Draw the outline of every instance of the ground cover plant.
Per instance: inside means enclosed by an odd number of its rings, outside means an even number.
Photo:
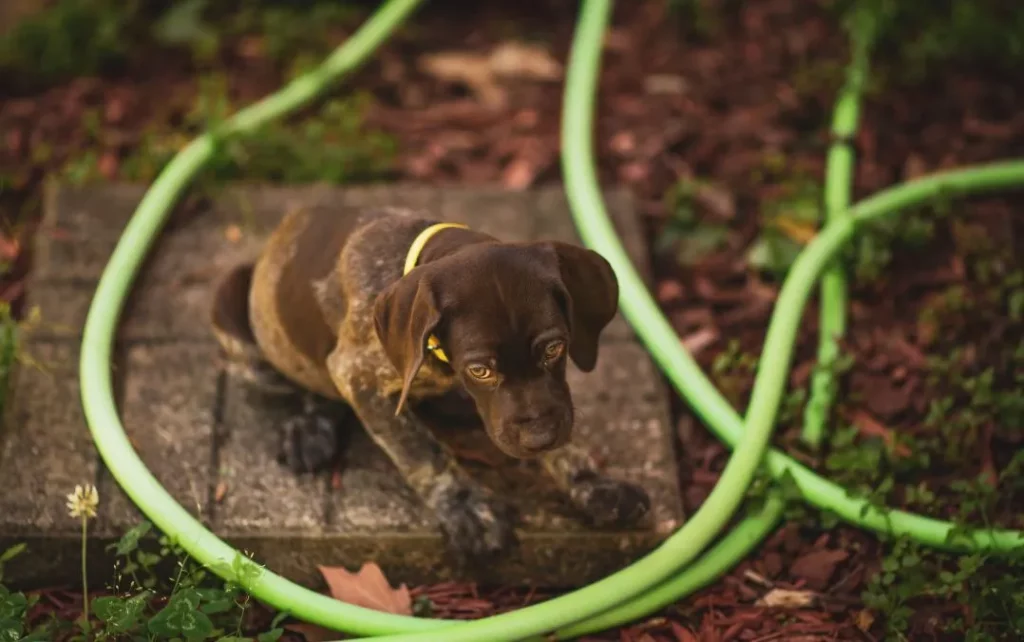
[[[956,2],[654,0],[619,4],[606,45],[596,124],[601,179],[629,184],[639,196],[656,265],[657,298],[683,341],[739,410],[744,408],[774,297],[791,261],[820,225],[823,175],[831,111],[850,57],[843,21],[858,7],[879,18],[856,147],[855,199],[930,171],[1019,156],[1024,149],[1019,63],[1024,54],[1024,10],[995,0]],[[810,449],[799,439],[817,347],[817,309],[808,308],[775,444],[870,501],[952,520],[964,528],[992,525],[1024,529],[1021,516],[1024,361],[1024,268],[1019,247],[1023,226],[1012,195],[936,203],[867,232],[843,257],[851,288],[848,329],[833,367],[839,387],[822,449]],[[6,363],[15,358],[16,319],[28,318],[20,306],[41,182],[48,174],[72,181],[149,180],[191,135],[311,65],[359,25],[371,3],[263,2],[114,3],[97,0],[65,0],[1,38],[0,84],[13,89],[0,99],[0,207],[4,214],[0,294],[14,312],[3,319],[0,347]],[[575,6],[537,0],[523,3],[430,2],[371,62],[317,107],[225,149],[198,189],[212,189],[227,179],[347,182],[384,179],[503,184],[515,190],[558,179],[559,72],[574,25]],[[595,639],[643,640],[796,639],[1016,640],[1024,635],[1021,563],[1014,558],[952,555],[849,528],[834,517],[792,502],[783,525],[726,578],[653,618]],[[26,594],[0,589],[2,625],[67,637],[109,635],[122,626],[144,636],[177,635],[182,620],[192,618],[206,638],[306,635],[180,558],[170,543],[153,533],[109,553],[131,580],[115,591],[93,586],[89,625],[81,619],[85,598],[76,586]],[[414,586],[398,602],[421,616],[480,617],[547,596],[520,587]],[[696,509],[715,482],[728,453],[678,402],[679,456],[688,512]],[[451,61],[476,64],[510,42],[520,57],[515,72],[470,78],[450,73]],[[164,558],[178,574],[147,574]],[[751,502],[764,496],[762,483],[751,488]]]

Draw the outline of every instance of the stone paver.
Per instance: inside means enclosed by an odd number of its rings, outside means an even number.
[[[245,390],[222,374],[219,353],[205,322],[211,286],[223,268],[256,252],[263,237],[288,209],[314,203],[348,207],[397,205],[422,209],[509,240],[554,239],[579,243],[560,187],[516,193],[490,188],[441,189],[422,185],[384,185],[342,189],[323,185],[293,188],[236,185],[176,210],[140,273],[121,320],[114,376],[123,421],[137,451],[168,491],[217,533],[281,574],[303,583],[317,583],[317,564],[356,564],[375,559],[395,581],[422,582],[454,577],[433,520],[397,475],[391,463],[355,422],[338,475],[293,476],[276,463],[277,426],[283,411],[252,403]],[[137,184],[79,188],[52,186],[47,193],[47,210],[37,239],[36,266],[29,287],[29,305],[39,306],[42,320],[25,348],[50,369],[20,366],[0,446],[0,517],[0,544],[29,539],[33,552],[12,576],[50,582],[77,574],[77,525],[65,515],[64,496],[77,483],[98,482],[102,497],[92,557],[103,557],[102,546],[140,516],[100,461],[82,418],[78,393],[76,346],[95,285],[122,230],[146,190]],[[569,377],[578,411],[577,438],[594,452],[610,472],[644,485],[654,499],[650,522],[621,532],[589,530],[576,518],[532,462],[519,462],[498,454],[480,431],[443,432],[459,452],[492,452],[493,466],[468,458],[465,467],[518,506],[522,547],[515,557],[464,576],[482,580],[572,584],[604,577],[647,551],[683,520],[664,386],[654,366],[620,315],[604,335],[597,371],[585,375],[571,368]],[[645,278],[651,273],[630,195],[613,189],[606,195],[609,211],[627,250]]]
[[[145,462],[169,462],[171,465],[153,466],[152,470],[157,479],[186,510],[205,521],[209,519],[209,498],[215,480],[212,464],[213,433],[218,387],[218,356],[212,346],[178,342],[156,344],[133,344],[122,354],[121,419],[129,438]],[[139,522],[140,513],[109,476],[101,480],[100,491],[105,497],[100,516],[103,523],[119,533]]]

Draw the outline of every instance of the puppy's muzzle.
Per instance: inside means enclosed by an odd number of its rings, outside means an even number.
[[[569,423],[570,419],[565,413],[555,407],[540,414],[527,416],[520,416],[513,418],[510,422],[517,439],[519,448],[528,453],[539,453],[563,444],[567,439],[570,427]]]

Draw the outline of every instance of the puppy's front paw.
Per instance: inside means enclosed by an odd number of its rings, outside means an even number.
[[[569,492],[570,500],[583,514],[589,523],[599,527],[632,525],[644,517],[650,509],[650,499],[645,490],[635,484],[606,477],[594,475],[573,483]]]
[[[517,543],[513,526],[513,512],[508,505],[494,497],[487,489],[473,483],[459,483],[442,492],[433,506],[450,549],[462,564],[492,561],[512,550]]]
[[[315,473],[325,470],[336,461],[341,451],[340,429],[337,422],[331,417],[316,413],[296,415],[286,420],[281,427],[281,440],[278,461],[296,474]]]

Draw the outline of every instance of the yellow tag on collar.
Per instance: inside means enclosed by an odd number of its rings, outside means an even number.
[[[449,228],[458,228],[467,229],[466,225],[455,223],[439,223],[430,226],[423,230],[414,240],[407,254],[403,270],[403,276],[407,274],[414,269],[428,240],[441,230]],[[443,362],[448,363],[449,359],[441,348],[440,343],[436,336],[431,335],[428,339],[426,348]]]

